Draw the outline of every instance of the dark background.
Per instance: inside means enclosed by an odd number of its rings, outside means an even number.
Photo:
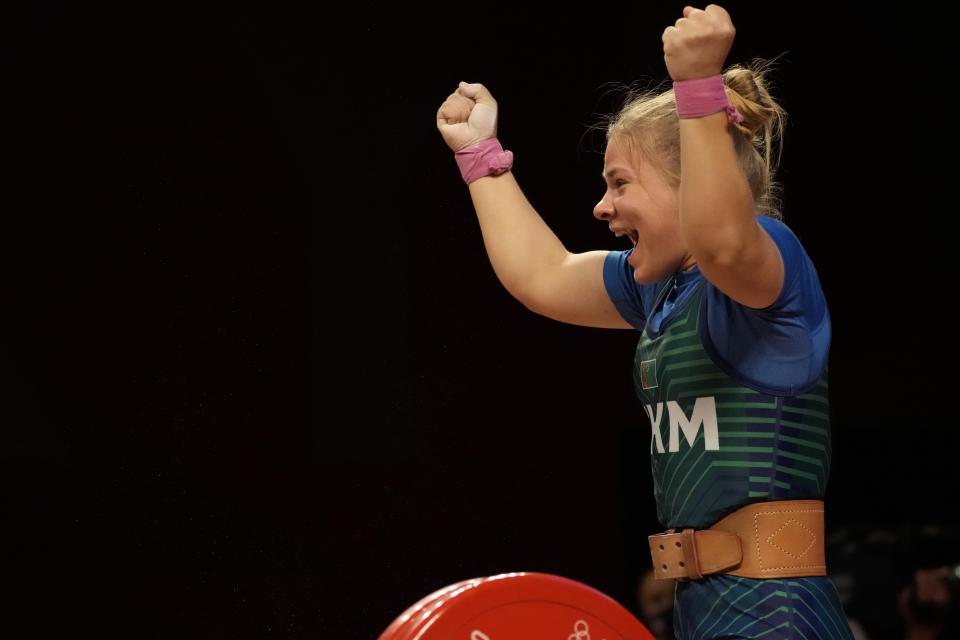
[[[569,327],[532,314],[504,291],[489,265],[467,190],[435,126],[435,111],[460,80],[485,83],[500,105],[499,139],[516,154],[514,172],[528,198],[571,251],[626,248],[590,215],[602,192],[602,140],[586,128],[615,107],[614,83],[666,79],[660,34],[681,15],[683,3],[618,3],[568,8],[490,4],[317,6],[225,3],[109,5],[47,2],[9,18],[6,28],[9,181],[4,234],[5,310],[0,345],[4,416],[0,452],[12,618],[40,636],[87,628],[105,637],[374,637],[402,610],[431,591],[460,580],[510,571],[542,571],[581,580],[634,608],[634,583],[645,565],[645,536],[658,530],[647,463],[649,428],[631,388],[630,369],[637,333]],[[773,89],[790,115],[780,176],[784,186],[784,215],[817,265],[832,313],[831,387],[835,450],[827,504],[831,532],[882,528],[908,535],[926,525],[955,525],[955,422],[946,390],[953,350],[951,330],[925,298],[941,286],[948,267],[923,225],[937,208],[925,156],[937,130],[926,130],[914,27],[925,10],[916,3],[865,11],[863,6],[725,3],[739,32],[727,63],[780,56]]]

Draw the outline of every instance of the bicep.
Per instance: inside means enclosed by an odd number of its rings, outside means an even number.
[[[525,306],[536,313],[565,323],[600,328],[632,328],[616,308],[607,291],[604,281],[604,262],[609,252],[600,250],[577,254],[569,252],[562,263],[538,275],[529,288],[530,293],[524,301]]]

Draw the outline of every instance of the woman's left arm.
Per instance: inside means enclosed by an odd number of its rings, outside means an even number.
[[[728,130],[728,118],[725,110],[710,115],[680,119],[681,179],[679,198],[679,214],[681,231],[704,276],[729,297],[748,307],[763,308],[775,302],[781,291],[784,278],[783,261],[777,246],[757,220],[750,188],[737,162],[733,141]],[[720,75],[735,36],[735,29],[727,10],[711,3],[702,10],[686,5],[681,18],[663,32],[664,59],[669,73],[674,82]]]
[[[774,303],[780,294],[784,279],[784,265],[779,249],[771,237],[758,223],[750,188],[737,162],[733,142],[729,134],[726,111],[707,116],[680,120],[681,158],[681,182],[679,198],[679,211],[681,231],[704,276],[720,290],[735,301],[752,308],[764,308]]]

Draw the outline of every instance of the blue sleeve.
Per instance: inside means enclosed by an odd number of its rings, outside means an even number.
[[[613,303],[624,319],[634,328],[643,331],[652,305],[655,301],[656,290],[662,283],[647,285],[642,285],[636,282],[633,276],[634,268],[626,261],[633,249],[622,251],[610,251],[605,259],[603,270],[603,277],[606,290]]]
[[[708,351],[722,368],[749,387],[776,395],[794,395],[809,389],[818,381],[827,365],[831,335],[830,317],[817,272],[799,240],[785,224],[778,220],[758,215],[758,221],[778,246],[784,262],[784,283],[780,294],[773,304],[763,309],[752,309],[736,302],[708,283],[705,311],[708,330],[705,342]]]

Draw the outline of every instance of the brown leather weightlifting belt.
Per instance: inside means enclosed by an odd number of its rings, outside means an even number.
[[[786,500],[754,503],[741,508],[704,530],[684,529],[680,531],[675,529],[648,537],[656,579],[699,579],[706,575],[721,573],[751,578],[778,578],[826,575],[824,544],[824,505],[822,500]]]

